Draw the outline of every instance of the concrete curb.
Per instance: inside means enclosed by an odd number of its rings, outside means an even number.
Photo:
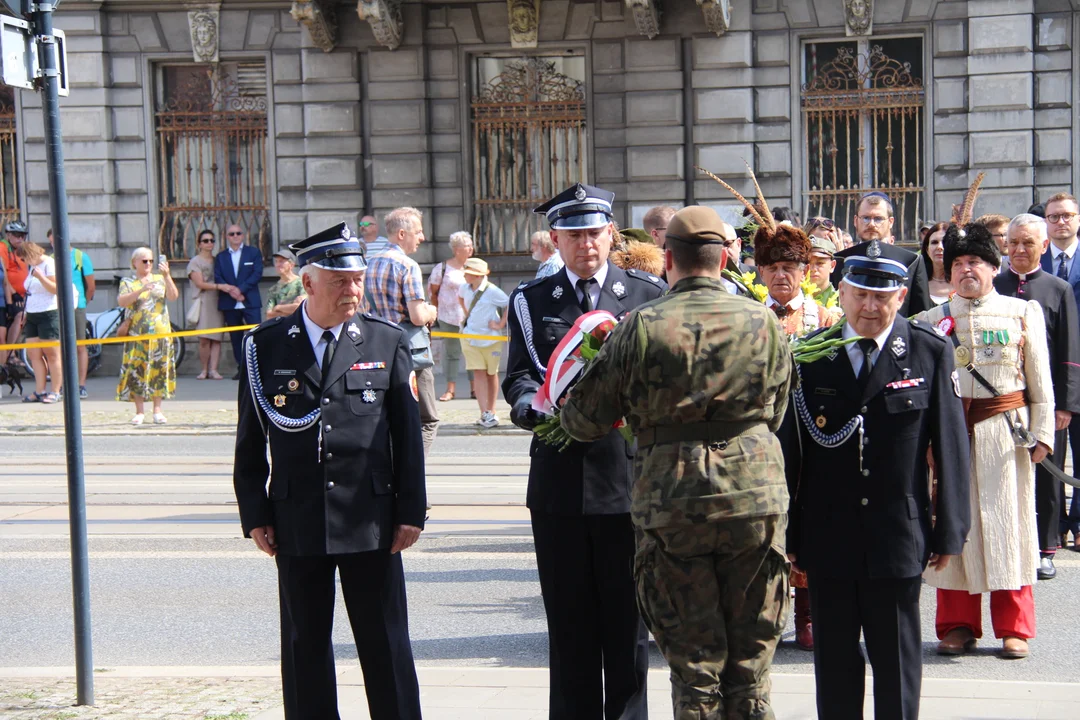
[[[113,436],[117,435],[134,436],[160,435],[169,436],[235,435],[235,424],[188,426],[180,424],[165,426],[144,425],[139,428],[128,427],[101,427],[83,426],[83,436]],[[470,424],[457,423],[438,426],[438,435],[449,437],[476,436],[517,436],[526,437],[531,434],[512,425],[486,429]],[[64,436],[63,426],[29,426],[15,427],[10,426],[0,429],[0,437],[13,436]]]

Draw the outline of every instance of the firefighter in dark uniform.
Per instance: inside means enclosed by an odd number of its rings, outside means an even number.
[[[815,642],[814,653],[818,716],[823,720],[863,718],[865,667],[859,643],[861,629],[873,671],[875,717],[879,720],[912,720],[918,716],[922,669],[922,648],[919,606],[922,573],[944,568],[963,548],[970,525],[968,441],[951,347],[932,327],[897,316],[906,294],[904,264],[889,259],[849,256],[839,292],[846,319],[842,336],[863,338],[823,358],[798,366],[801,380],[788,411],[796,417],[784,426],[799,429],[782,436],[792,501],[787,543],[790,560],[808,573]],[[931,446],[937,477],[936,508],[932,508],[928,480],[927,448]]]
[[[419,720],[421,716],[418,685],[408,633],[406,595],[400,551],[414,543],[424,526],[426,497],[422,435],[410,354],[401,328],[360,311],[365,263],[359,243],[342,224],[293,245],[307,298],[292,316],[273,318],[250,332],[244,340],[247,373],[241,374],[234,482],[243,530],[264,552],[276,558],[279,583],[283,693],[287,720],[338,720],[332,629],[337,570],[364,676],[372,720]]]
[[[530,509],[539,578],[548,622],[550,682],[549,716],[554,720],[630,720],[647,717],[648,634],[637,610],[632,569],[635,546],[630,510],[633,451],[617,430],[597,442],[573,444],[562,452],[533,437],[526,506]],[[611,207],[614,193],[578,183],[535,210],[546,215],[565,267],[553,275],[523,284],[510,297],[508,370],[502,386],[514,423],[531,431],[541,418],[530,406],[543,381],[550,356],[576,320],[586,311],[605,310],[619,318],[639,305],[660,296],[667,286],[658,276],[632,269],[624,271],[607,260],[615,230]]]

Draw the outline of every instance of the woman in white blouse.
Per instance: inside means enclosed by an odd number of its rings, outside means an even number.
[[[27,240],[15,250],[16,256],[27,264],[29,271],[25,284],[26,291],[24,336],[27,343],[55,340],[59,339],[60,327],[54,259],[45,254],[43,247]],[[23,398],[23,402],[57,403],[62,387],[60,347],[53,347],[28,349],[27,354],[35,375],[35,392]],[[46,377],[51,380],[52,392],[46,392]]]

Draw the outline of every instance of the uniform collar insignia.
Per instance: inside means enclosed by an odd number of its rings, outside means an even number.
[[[288,329],[287,334],[292,337],[300,333],[300,328],[294,324]]]
[[[348,326],[347,331],[350,336],[355,338],[356,336],[360,334],[360,330],[358,326],[354,323],[350,323]]]
[[[612,289],[613,293],[620,299],[626,295],[626,291],[624,286],[621,282],[617,282],[613,284]]]
[[[557,300],[561,298],[564,291],[562,285],[556,285],[552,292],[552,298]]]
[[[891,352],[898,358],[903,357],[906,353],[906,344],[902,337],[899,336],[894,338],[891,344]]]

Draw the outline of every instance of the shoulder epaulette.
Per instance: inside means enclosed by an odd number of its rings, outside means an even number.
[[[663,285],[663,281],[660,277],[639,270],[635,268],[631,268],[624,271],[628,276],[644,282],[647,282],[659,286]]]
[[[945,342],[945,334],[935,326],[923,321],[915,320],[911,320],[909,323],[911,327],[943,343]]]
[[[363,313],[363,317],[368,320],[384,324],[397,329],[401,329],[401,326],[386,319],[368,312]]]
[[[261,323],[256,327],[250,330],[250,333],[254,334],[275,326],[280,323],[283,319],[280,315],[276,317],[271,318]]]
[[[523,291],[539,285],[550,278],[554,277],[554,275],[550,275],[544,277],[527,280],[522,281],[515,289],[515,291]]]

